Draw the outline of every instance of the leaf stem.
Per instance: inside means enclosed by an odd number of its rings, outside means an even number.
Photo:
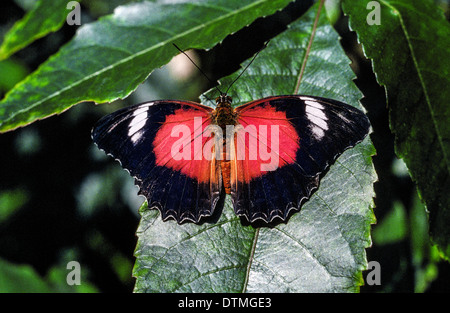
[[[246,274],[243,286],[242,293],[245,293],[247,290],[248,283],[249,279],[250,271],[253,259],[256,246],[258,239],[259,232],[259,228],[258,227],[255,231],[255,234],[253,240],[252,246],[250,252],[249,261],[247,265],[246,272]]]

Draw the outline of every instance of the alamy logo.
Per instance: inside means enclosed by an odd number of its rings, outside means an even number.
[[[367,24],[371,26],[374,25],[381,25],[381,10],[380,3],[377,1],[370,1],[369,3],[368,1],[366,8],[367,10],[371,10],[368,14],[366,18],[366,20]]]
[[[210,160],[214,159],[219,160],[256,160],[261,161],[260,168],[261,171],[273,171],[277,169],[279,164],[279,150],[280,134],[279,125],[248,125],[244,127],[243,125],[226,125],[225,136],[222,128],[216,125],[209,125],[202,130],[203,121],[202,117],[194,117],[193,130],[186,124],[180,124],[173,126],[170,136],[174,138],[179,138],[171,145],[171,156],[176,161],[187,160]],[[205,143],[204,138],[209,138]]]
[[[67,24],[72,26],[73,25],[81,25],[81,7],[79,2],[77,1],[69,1],[67,4],[66,8],[72,11],[67,15],[66,20]]]
[[[379,262],[375,261],[370,261],[368,264],[368,268],[366,268],[370,271],[367,273],[366,280],[367,284],[371,286],[374,285],[381,285],[381,267]]]
[[[67,263],[66,269],[71,271],[67,274],[66,279],[66,283],[70,286],[77,285],[81,285],[81,267],[79,262],[75,261],[71,261]]]

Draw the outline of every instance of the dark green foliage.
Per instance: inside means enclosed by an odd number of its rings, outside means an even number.
[[[114,15],[108,16],[95,23],[88,24],[81,27],[72,41],[63,47],[37,70],[16,86],[0,103],[0,132],[8,131],[46,117],[63,112],[75,104],[84,101],[107,102],[128,96],[155,69],[169,62],[179,52],[171,45],[174,41],[183,49],[190,48],[209,49],[228,35],[247,25],[257,17],[269,15],[288,4],[290,0],[228,1],[219,1],[214,5],[204,5],[199,1],[176,4],[157,4],[150,2],[139,2],[117,8]],[[172,23],[175,19],[180,23]]]
[[[404,160],[414,181],[417,183],[419,194],[430,212],[430,230],[434,240],[448,257],[450,249],[450,198],[448,194],[450,187],[450,87],[450,27],[443,14],[431,0],[413,2],[406,0],[380,1],[380,25],[369,25],[366,20],[368,1],[344,1],[344,12],[349,15],[351,28],[355,30],[368,58],[372,59],[378,82],[386,88],[391,130],[395,136],[395,146],[397,155]]]
[[[2,25],[1,34],[5,34],[0,50],[0,91],[8,91],[0,103],[0,130],[1,134],[4,172],[0,197],[0,261],[2,267],[0,291],[108,291],[110,281],[121,281],[131,292],[135,277],[134,292],[356,292],[363,283],[369,259],[381,262],[382,284],[377,291],[424,291],[439,277],[438,260],[449,256],[450,176],[450,27],[434,1],[380,0],[380,25],[368,25],[368,0],[342,0],[342,8],[348,19],[339,18],[340,6],[317,1],[306,13],[293,12],[298,8],[290,0],[88,1],[81,3],[91,20],[100,15],[98,21],[84,22],[66,44],[57,43],[55,50],[28,68],[24,64],[35,44],[60,28],[66,31],[67,2],[41,0],[12,27]],[[61,116],[41,122],[36,122],[61,113],[81,102],[90,101],[97,103],[117,101],[109,108],[132,104],[133,93],[141,83],[152,80],[151,72],[165,65],[178,53],[172,42],[184,49],[195,48],[205,59],[216,58],[213,68],[202,67],[209,75],[219,79],[220,89],[226,89],[246,65],[257,48],[238,50],[249,42],[233,42],[237,51],[247,50],[245,57],[237,58],[230,41],[257,36],[271,41],[229,91],[235,105],[270,95],[303,94],[332,98],[362,109],[360,102],[373,100],[371,91],[364,95],[355,85],[356,72],[361,83],[366,77],[358,66],[364,67],[365,56],[372,62],[369,71],[386,90],[390,129],[395,137],[395,153],[408,166],[401,174],[392,173],[402,182],[412,177],[422,201],[430,213],[429,230],[440,251],[429,245],[427,214],[417,196],[396,194],[396,183],[385,184],[386,168],[371,159],[390,144],[376,130],[361,143],[343,153],[322,180],[318,191],[288,222],[271,227],[248,226],[236,216],[227,196],[222,214],[216,223],[178,225],[175,221],[162,222],[158,212],[142,204],[134,260],[129,246],[128,252],[118,251],[112,243],[114,236],[132,236],[137,223],[124,223],[126,213],[116,211],[119,188],[127,177],[116,162],[112,165],[97,156],[86,156],[95,150],[88,135],[95,119],[82,119],[94,111],[80,105]],[[70,287],[65,283],[66,261],[80,259],[83,267],[82,287]],[[37,271],[23,263],[48,248],[47,244],[54,241],[61,247],[44,269],[41,263]],[[355,60],[347,57],[350,49],[339,38],[348,26],[355,32],[363,49]],[[93,226],[101,205],[109,208],[107,215],[117,215],[120,225]],[[106,280],[85,269],[86,251],[96,265],[109,270]],[[374,245],[372,249],[371,228],[375,222],[374,199],[382,205],[375,212],[381,218],[373,233]],[[375,120],[383,112],[381,106],[370,106],[368,115]],[[216,89],[211,89],[201,97],[205,105],[212,104],[204,99],[217,97]],[[50,187],[60,183],[62,191],[72,195],[64,198]],[[384,180],[379,182],[388,192],[375,193],[377,176]],[[276,22],[264,28],[267,17],[277,13]],[[39,223],[42,211],[49,213],[48,223]],[[92,150],[79,150],[79,142],[88,142]],[[162,78],[155,90],[170,89]],[[43,187],[30,192],[31,179]],[[76,233],[75,238],[65,242],[65,232]],[[258,24],[262,33],[251,33],[253,24]],[[399,280],[405,280],[408,287],[396,289]],[[277,23],[284,26],[275,32],[269,27]],[[391,261],[396,253],[400,255],[398,265]],[[203,77],[190,84],[194,91]],[[226,68],[234,56],[234,70]],[[383,198],[392,202],[383,208]],[[95,114],[107,109],[102,104]],[[169,96],[179,93],[174,87]],[[377,254],[380,247],[388,252]],[[99,172],[102,164],[105,175]]]

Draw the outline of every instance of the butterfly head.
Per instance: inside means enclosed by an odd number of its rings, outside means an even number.
[[[225,93],[221,93],[216,99],[216,103],[218,107],[221,106],[227,105],[231,105],[232,102],[232,98]]]

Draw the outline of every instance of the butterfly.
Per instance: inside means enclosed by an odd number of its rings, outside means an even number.
[[[100,119],[92,130],[92,138],[98,147],[115,158],[135,179],[140,194],[146,197],[149,208],[158,208],[163,220],[174,219],[180,224],[187,221],[198,223],[204,218],[211,216],[218,209],[220,201],[226,193],[231,196],[234,212],[252,223],[260,220],[264,223],[287,220],[292,213],[297,212],[318,188],[320,180],[341,153],[359,143],[368,135],[370,126],[367,116],[361,111],[340,101],[315,96],[297,95],[285,95],[273,96],[249,102],[236,108],[231,107],[232,98],[224,92],[216,100],[216,109],[195,102],[171,100],[150,101],[121,109]]]

